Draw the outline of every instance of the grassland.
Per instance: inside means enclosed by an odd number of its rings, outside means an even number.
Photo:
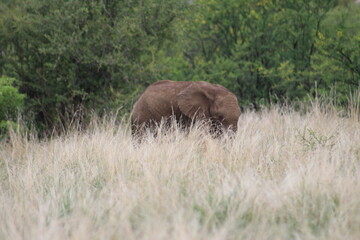
[[[15,133],[6,141],[0,143],[0,239],[62,239],[220,239],[360,239],[360,123],[357,112],[347,117],[333,109],[314,106],[306,114],[274,107],[260,112],[246,112],[241,115],[238,132],[234,138],[214,139],[196,127],[187,135],[175,129],[172,134],[162,135],[155,139],[150,137],[140,145],[133,143],[126,125],[116,125],[112,120],[97,121],[86,131],[71,131],[62,136],[42,141]]]

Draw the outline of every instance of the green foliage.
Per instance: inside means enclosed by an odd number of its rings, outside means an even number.
[[[319,70],[326,76],[320,80],[322,80],[320,87],[325,88],[332,85],[337,85],[337,91],[343,94],[343,101],[346,101],[350,89],[356,89],[359,87],[360,79],[360,7],[350,7],[345,9],[339,7],[332,10],[323,23],[323,31],[317,43],[320,49],[319,60]]]
[[[9,127],[16,127],[15,121],[18,113],[22,108],[24,103],[24,99],[25,95],[19,93],[18,89],[13,85],[15,81],[14,79],[2,76],[0,79],[0,136],[8,131]]]
[[[41,129],[48,130],[66,127],[73,117],[80,115],[86,123],[86,113],[93,111],[100,113],[119,109],[121,114],[128,113],[132,105],[145,86],[159,79],[170,79],[180,81],[207,81],[224,85],[237,95],[242,106],[257,107],[262,104],[287,100],[299,100],[335,91],[340,104],[347,104],[349,93],[357,89],[360,82],[360,5],[350,0],[299,0],[282,1],[278,0],[198,0],[192,1],[180,0],[148,0],[144,1],[128,0],[117,1],[111,0],[82,1],[52,0],[16,0],[0,2],[0,73],[18,79],[21,92],[27,95],[25,109]]]
[[[172,24],[181,5],[178,1],[151,1],[141,2],[129,0],[121,1],[54,1],[33,0],[27,1],[19,0],[15,3],[2,4],[0,22],[0,48],[2,52],[1,68],[7,75],[14,76],[20,80],[21,91],[30,98],[26,108],[35,114],[36,120],[45,129],[51,129],[55,127],[62,127],[81,109],[90,109],[99,112],[112,109],[119,96],[125,100],[118,108],[131,105],[132,99],[126,98],[131,94],[141,85],[155,81],[152,56],[161,49],[165,41],[172,40]]]
[[[194,80],[206,80],[222,84],[229,88],[236,93],[244,104],[249,103],[256,106],[260,103],[272,101],[274,96],[278,98],[301,98],[312,92],[316,79],[312,78],[313,70],[312,61],[317,52],[316,43],[318,39],[321,24],[325,16],[335,5],[335,1],[274,1],[266,0],[260,1],[256,0],[204,1],[195,2],[198,9],[197,14],[193,14],[183,23],[187,26],[185,30],[188,40],[183,47],[185,51],[184,55],[192,67],[193,71],[187,78]]]

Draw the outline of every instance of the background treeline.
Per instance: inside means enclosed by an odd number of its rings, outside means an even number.
[[[360,6],[349,0],[226,0],[91,0],[1,0],[0,5],[0,129],[4,130],[16,117],[19,111],[41,131],[46,132],[67,127],[73,118],[84,117],[91,111],[99,114],[116,110],[128,114],[133,103],[144,87],[158,79],[185,80],[189,81],[202,80],[224,85],[237,95],[242,106],[255,108],[262,104],[287,100],[301,100],[306,97],[335,92],[338,103],[346,105],[350,93],[358,89],[360,81]]]

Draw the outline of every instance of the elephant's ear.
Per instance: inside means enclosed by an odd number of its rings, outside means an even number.
[[[210,107],[211,99],[209,99],[209,94],[207,90],[207,86],[203,86],[200,82],[194,82],[180,92],[177,96],[177,101],[181,112],[187,116],[191,118],[198,117],[196,118],[205,119],[210,117]]]

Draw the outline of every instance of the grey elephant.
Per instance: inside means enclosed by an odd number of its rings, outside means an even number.
[[[162,80],[154,83],[147,87],[140,97],[134,105],[131,115],[131,130],[133,136],[141,136],[147,128],[152,128],[159,124],[162,120],[168,120],[173,118],[184,127],[189,127],[193,121],[204,120],[211,123],[212,127],[218,129],[226,128],[236,132],[237,124],[240,114],[240,108],[236,96],[223,86],[202,81],[196,82],[178,81]]]

